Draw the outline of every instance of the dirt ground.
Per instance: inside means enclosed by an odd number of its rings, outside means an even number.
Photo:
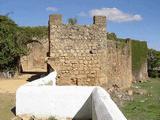
[[[20,76],[15,78],[9,79],[4,79],[0,78],[0,120],[12,120],[10,119],[14,118],[15,114],[15,99],[16,91],[19,87],[27,82],[28,78],[30,78],[31,75],[22,75]]]
[[[0,120],[13,120],[11,119],[15,117],[15,94],[11,93],[0,93]]]
[[[26,83],[26,81],[24,80],[0,80],[0,93],[15,93],[18,87]]]
[[[19,77],[10,79],[1,79],[0,77],[0,93],[16,93],[17,88],[26,83],[29,76],[23,76]]]

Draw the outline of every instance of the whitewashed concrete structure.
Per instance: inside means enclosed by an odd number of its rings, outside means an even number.
[[[54,72],[49,74],[49,75],[45,77],[30,83],[28,83],[22,86],[17,90],[16,95],[16,114],[20,116],[25,114],[29,115],[33,115],[39,118],[46,118],[52,116],[56,117],[56,118],[61,120],[72,119],[77,119],[86,120],[90,119],[95,120],[127,120],[117,106],[112,100],[110,96],[103,88],[95,86],[91,87],[85,86],[55,86],[55,83],[56,72]],[[50,83],[54,83],[54,84],[51,85]]]
[[[57,72],[55,71],[48,74],[48,75],[44,77],[33,81],[25,84],[24,86],[44,86],[47,85],[45,86],[50,85],[55,86],[56,84],[56,80]]]

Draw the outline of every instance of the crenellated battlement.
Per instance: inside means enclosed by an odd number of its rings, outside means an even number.
[[[129,43],[125,43],[124,48],[120,48],[120,44],[113,41],[107,41],[106,20],[106,16],[93,16],[93,25],[76,25],[62,24],[62,15],[51,15],[49,20],[50,30],[50,37],[49,41],[50,45],[50,58],[48,62],[58,73],[58,77],[57,84],[60,85],[87,85],[91,86],[94,85],[101,86],[105,88],[110,87],[115,84],[122,88],[126,88],[130,86],[132,81],[131,58]],[[120,64],[123,66],[121,68]]]

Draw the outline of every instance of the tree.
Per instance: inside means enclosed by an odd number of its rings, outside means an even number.
[[[160,67],[160,51],[157,51],[153,49],[149,49],[148,59],[149,65],[150,70],[151,69],[155,69]]]
[[[107,33],[107,39],[110,40],[115,40],[116,42],[117,38],[117,37],[115,33]]]
[[[152,77],[158,77],[158,71],[160,71],[160,51],[157,51],[153,49],[149,49],[148,56],[148,61],[149,75]]]
[[[69,18],[68,20],[68,24],[74,25],[77,24],[77,18]]]
[[[20,30],[17,24],[12,20],[9,17],[5,16],[0,16],[0,71],[7,70],[11,70],[16,69],[15,66],[15,64],[17,64],[19,57],[25,53],[25,48],[22,40],[21,39],[23,34]]]
[[[47,36],[48,29],[46,26],[30,27],[20,27],[11,19],[7,16],[4,16],[0,15],[0,71],[15,71],[17,67],[18,69],[20,57],[25,55],[28,53],[27,44],[34,42],[39,42],[39,39]]]

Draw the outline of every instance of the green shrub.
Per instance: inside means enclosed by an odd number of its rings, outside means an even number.
[[[159,71],[155,70],[150,70],[148,71],[149,77],[154,78],[159,78],[160,76],[160,75]]]
[[[29,27],[21,27],[21,31],[22,29],[25,33],[26,37],[32,39],[33,38],[37,38],[38,40],[45,37],[46,39],[48,36],[48,27],[46,26],[41,26],[31,27],[27,26]]]
[[[115,33],[107,33],[107,38],[108,40],[112,40],[116,41],[117,39],[117,37]]]
[[[0,71],[4,71],[5,70],[9,71],[13,70],[13,72],[16,68],[16,66],[20,57],[20,56],[24,55],[26,51],[25,42],[23,39],[24,37],[23,38],[24,33],[23,33],[15,22],[8,17],[6,16],[0,16]]]
[[[68,20],[68,24],[73,25],[77,24],[77,18],[69,18]]]
[[[28,43],[35,42],[40,38],[47,37],[48,33],[48,28],[44,26],[36,27],[20,27],[11,19],[7,16],[0,15],[0,71],[6,71],[15,72],[17,68],[18,69],[20,57],[26,55],[28,51],[27,46]],[[34,39],[36,38],[37,40]]]

